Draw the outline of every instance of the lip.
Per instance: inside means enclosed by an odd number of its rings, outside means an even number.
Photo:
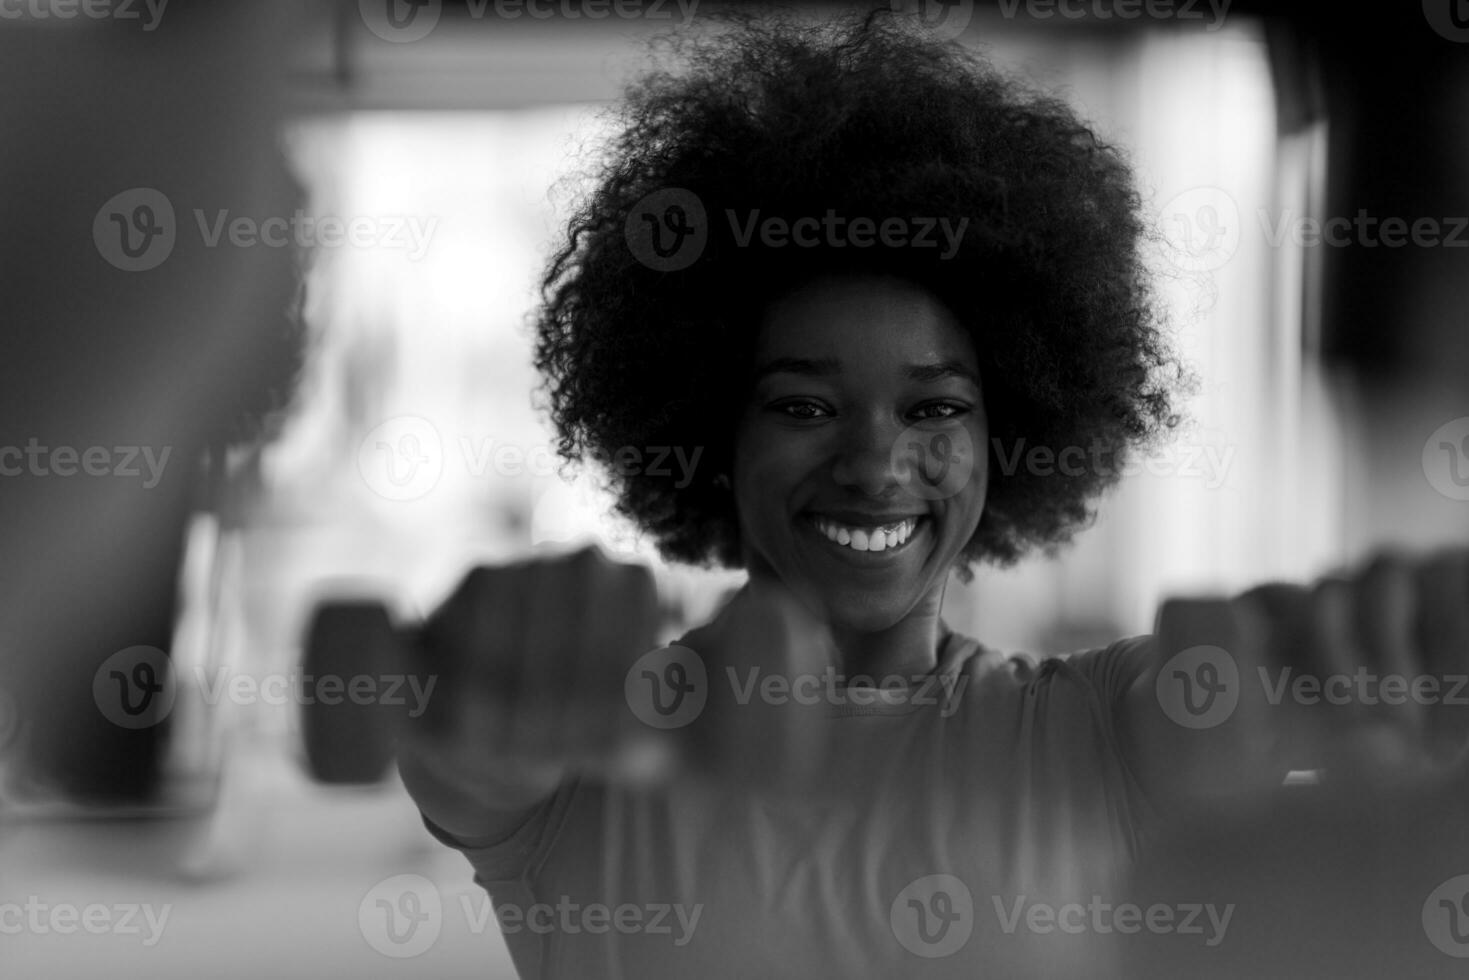
[[[916,550],[919,539],[928,540],[931,535],[932,518],[928,515],[856,515],[851,512],[843,512],[844,520],[835,511],[804,514],[799,523],[803,534],[810,537],[821,552],[856,567],[867,568],[887,566],[904,559],[910,552]],[[896,523],[901,520],[914,519],[916,523],[913,533],[902,544],[876,552],[858,551],[830,540],[816,527],[817,516],[862,526]],[[861,516],[860,522],[850,520],[855,516]]]
[[[911,519],[920,519],[927,516],[927,512],[868,512],[852,510],[823,510],[813,509],[806,512],[804,516],[808,518],[823,517],[844,525],[856,527],[874,527],[887,526]]]

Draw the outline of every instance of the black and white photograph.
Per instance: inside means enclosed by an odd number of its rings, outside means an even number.
[[[0,0],[0,979],[499,980],[1384,980],[1469,978],[1469,1],[1352,5],[1309,0]]]

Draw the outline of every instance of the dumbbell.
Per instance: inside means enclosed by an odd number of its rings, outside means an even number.
[[[405,633],[395,626],[385,604],[368,600],[322,602],[315,610],[306,631],[301,674],[301,728],[307,769],[316,781],[329,784],[368,785],[382,782],[391,772],[396,734],[409,705],[393,703],[411,697],[407,677],[411,665],[403,655]],[[359,677],[375,683],[375,697],[354,696],[349,686]],[[404,677],[396,692],[387,691],[393,677]],[[340,685],[326,679],[339,679]]]
[[[738,661],[774,674],[815,673],[826,660],[818,629],[798,615],[790,598],[744,596],[745,612],[706,649],[657,645],[663,617],[653,577],[646,568],[613,561],[591,547],[570,555],[473,570],[424,622],[400,627],[381,603],[361,600],[329,601],[316,608],[304,638],[303,682],[320,688],[321,677],[345,678],[334,704],[319,697],[304,699],[302,724],[307,769],[325,783],[372,784],[387,778],[393,768],[394,742],[408,725],[419,746],[432,741],[444,764],[476,765],[489,755],[532,772],[548,765],[616,779],[663,779],[676,769],[742,783],[808,790],[823,766],[827,742],[821,706],[739,699],[726,679]],[[351,698],[351,679],[365,676],[364,691],[397,694],[392,700]]]

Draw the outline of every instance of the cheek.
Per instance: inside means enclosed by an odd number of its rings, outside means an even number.
[[[779,442],[764,434],[741,430],[735,444],[732,483],[737,513],[743,530],[752,538],[762,538],[762,529],[783,513],[789,490],[800,477],[798,469],[799,455],[783,450]]]
[[[987,496],[991,462],[987,446],[981,441],[976,447],[976,456],[967,491],[971,507],[975,510],[977,519],[978,512],[983,509]]]
[[[972,446],[972,454],[962,484],[948,503],[956,524],[956,533],[961,533],[967,540],[979,523],[987,500],[990,471],[992,462],[989,451],[987,426],[982,422],[966,427]]]
[[[894,454],[898,478],[908,495],[920,502],[927,501],[951,523],[959,523],[983,507],[990,463],[986,441],[987,429],[981,424],[968,423],[962,426],[948,426],[941,430],[912,428],[900,438],[898,445],[903,452]]]
[[[809,442],[783,437],[781,432],[762,431],[752,426],[739,431],[734,450],[734,465],[737,482],[744,492],[753,496],[752,504],[754,509],[768,508],[772,501],[779,503],[785,496],[784,491],[794,487],[809,476],[816,457]]]

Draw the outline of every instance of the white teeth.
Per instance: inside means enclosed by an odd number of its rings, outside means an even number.
[[[817,529],[829,540],[857,551],[880,552],[900,545],[909,539],[916,527],[917,518],[909,518],[897,524],[879,528],[855,528],[839,525],[824,518],[817,518],[815,522]]]

